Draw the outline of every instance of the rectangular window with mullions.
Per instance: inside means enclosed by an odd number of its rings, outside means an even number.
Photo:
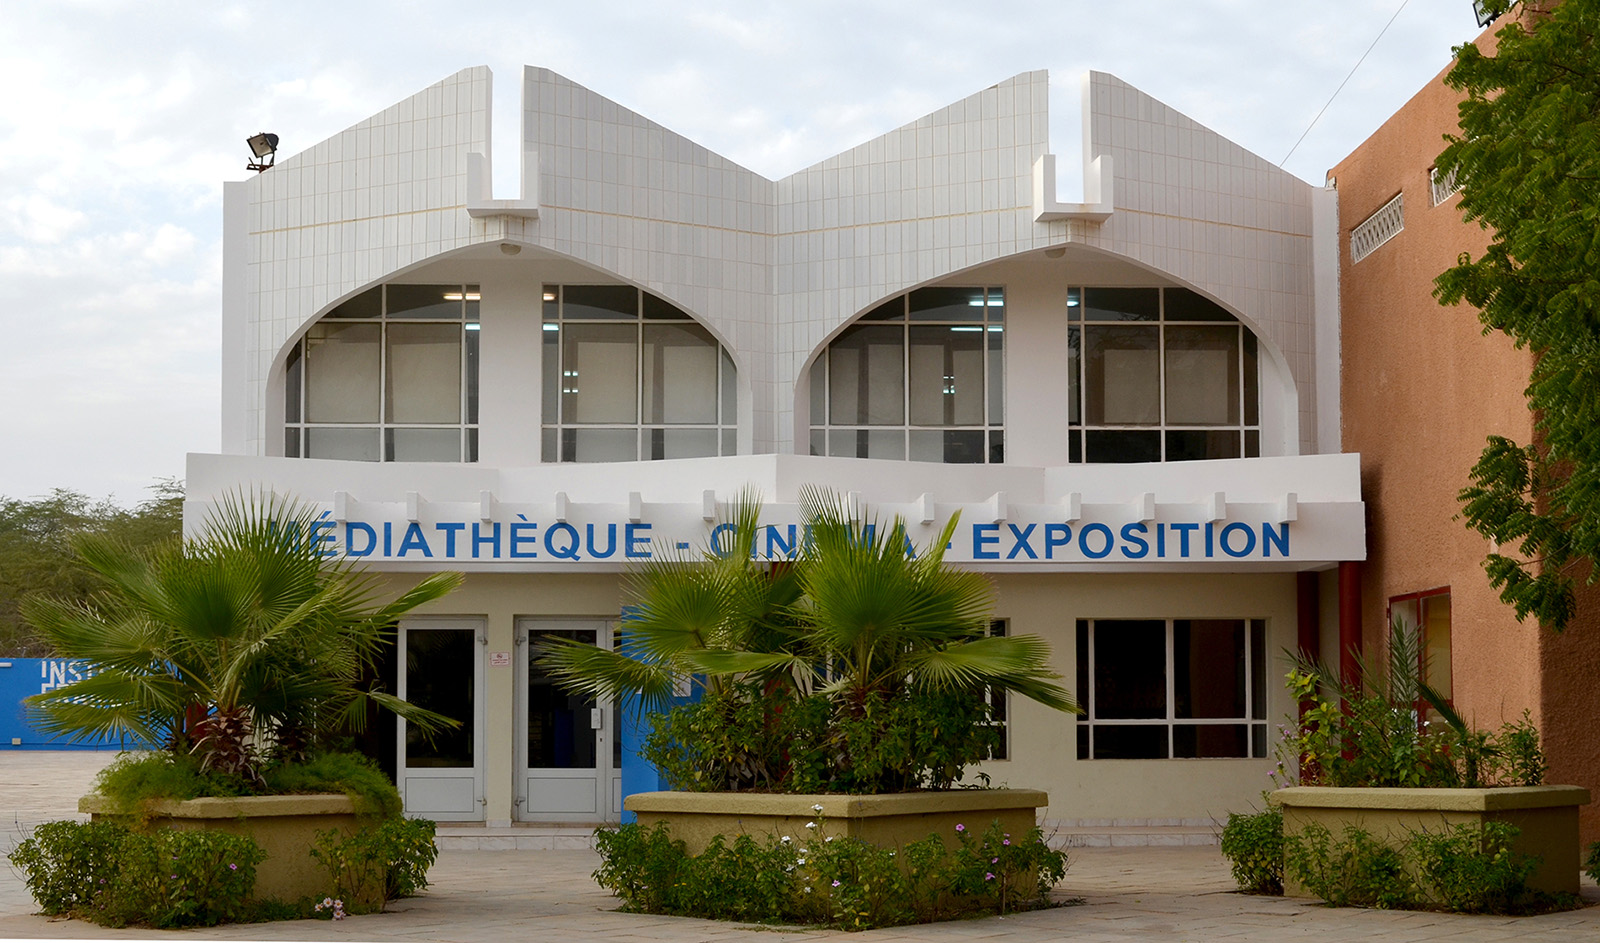
[[[1266,621],[1259,619],[1079,619],[1076,626],[1077,697],[1085,712],[1077,718],[1077,754],[1082,759],[1260,758],[1267,750]]]
[[[1257,341],[1253,332],[1219,305],[1184,288],[1085,288],[1067,290],[1069,461],[1077,463],[1123,463],[1254,457],[1262,454]]]
[[[287,356],[284,372],[284,456],[371,461],[476,462],[478,430],[479,288],[474,285],[390,285],[376,286],[340,304],[309,327]]]
[[[924,287],[881,303],[845,328],[813,363],[810,374],[810,452],[817,455],[949,463],[999,463],[1004,461],[1004,343],[1005,297],[1003,287]]]

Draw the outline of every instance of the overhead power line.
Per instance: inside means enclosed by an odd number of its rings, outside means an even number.
[[[1402,0],[1399,7],[1340,84],[1295,143],[1286,155],[1280,162],[1279,167],[1283,166],[1307,136],[1345,86],[1409,2],[1409,0]]]

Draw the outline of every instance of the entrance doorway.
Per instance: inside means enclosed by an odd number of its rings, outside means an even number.
[[[619,712],[614,704],[566,693],[534,662],[541,642],[562,637],[583,644],[614,648],[615,623],[607,621],[550,620],[525,618],[516,622],[517,643],[519,651],[517,689],[522,704],[517,713],[517,817],[520,821],[558,823],[597,823],[618,821],[621,811],[621,746],[618,731]]]
[[[429,737],[403,720],[398,722],[396,778],[407,814],[443,821],[480,821],[484,820],[483,759],[483,648],[485,628],[481,620],[445,619],[417,619],[400,622],[398,634],[398,696],[410,703],[458,721],[459,727],[442,730]]]

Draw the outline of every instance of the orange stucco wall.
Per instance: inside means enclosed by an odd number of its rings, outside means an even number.
[[[1522,396],[1532,359],[1499,334],[1484,336],[1475,309],[1442,307],[1432,298],[1433,279],[1463,253],[1481,254],[1489,236],[1475,224],[1462,223],[1455,196],[1432,206],[1429,172],[1448,132],[1456,130],[1457,93],[1443,85],[1441,73],[1330,173],[1338,190],[1341,251],[1342,449],[1362,453],[1363,491],[1369,514],[1369,555],[1362,574],[1362,634],[1368,653],[1380,653],[1387,632],[1386,605],[1393,596],[1449,586],[1451,596],[1453,696],[1457,709],[1480,726],[1493,727],[1528,710],[1540,727],[1551,763],[1550,782],[1582,784],[1600,793],[1600,756],[1597,751],[1600,700],[1592,680],[1600,676],[1600,595],[1564,637],[1518,619],[1489,586],[1481,565],[1489,545],[1459,521],[1457,495],[1490,433],[1529,442],[1534,422]],[[1404,230],[1359,262],[1350,261],[1350,232],[1398,193],[1403,193]],[[1600,838],[1600,811],[1591,807],[1582,814],[1585,841]]]

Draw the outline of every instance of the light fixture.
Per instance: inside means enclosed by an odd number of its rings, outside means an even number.
[[[1507,4],[1502,0],[1474,0],[1473,9],[1479,28],[1487,27],[1500,16]]]
[[[464,325],[464,329],[468,331],[480,331],[481,327],[480,323],[471,322]]]
[[[559,331],[559,324],[547,322],[543,324],[543,330],[547,332],[555,332]]]
[[[1066,252],[1066,246],[1056,246],[1045,249],[1044,253],[1046,257],[1054,259],[1062,258]]]
[[[556,301],[557,297],[555,292],[543,292],[542,300],[546,302],[551,302]]]
[[[253,154],[255,160],[247,165],[247,169],[262,172],[272,167],[275,161],[275,155],[279,142],[279,135],[263,132],[247,138],[247,143]]]
[[[507,256],[515,256],[521,252],[521,246],[510,243],[502,243],[500,246],[500,251]]]

